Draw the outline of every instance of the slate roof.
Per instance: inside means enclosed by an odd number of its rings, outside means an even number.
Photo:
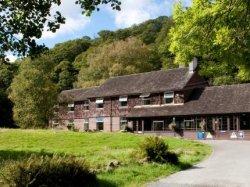
[[[169,106],[165,106],[145,108],[136,108],[132,109],[128,117],[143,117],[166,116],[174,116],[197,115],[222,114],[245,113],[250,113],[250,84],[240,84],[236,85],[231,85],[217,86],[195,89],[191,95],[191,99],[183,105]]]
[[[192,76],[194,74],[190,74],[188,68],[175,68],[177,69],[166,70],[162,70],[149,72],[115,77],[109,79],[100,86],[91,88],[81,89],[75,89],[63,91],[61,93],[59,96],[59,103],[69,99],[72,101],[81,101],[89,98],[104,97],[126,95],[132,95],[146,93],[154,93],[159,92],[180,90],[183,89]]]
[[[155,71],[144,73],[129,75],[115,77],[108,79],[105,83],[101,85],[96,96],[99,97],[115,96],[124,95],[134,95],[144,93],[152,93],[168,91],[172,91],[179,90],[183,89],[193,74],[189,74],[188,68],[175,68],[177,69],[165,70]]]
[[[79,89],[65,90],[60,93],[58,99],[59,102],[74,102],[81,101],[85,100],[89,98],[94,94],[96,93],[96,90],[100,87],[93,87],[91,88]]]

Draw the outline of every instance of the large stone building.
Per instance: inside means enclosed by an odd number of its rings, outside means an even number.
[[[250,114],[250,84],[245,84],[217,86],[209,86],[205,79],[198,75],[196,71],[197,62],[195,60],[186,68],[180,68],[168,70],[163,70],[137,74],[115,77],[111,78],[98,87],[83,89],[76,89],[63,91],[59,97],[59,105],[57,118],[53,124],[63,127],[73,127],[80,130],[91,130],[118,131],[127,127],[137,133],[149,133],[172,134],[169,128],[169,124],[175,123],[178,128],[182,130],[184,136],[194,138],[197,131],[202,128],[207,131],[212,132],[216,138],[229,138],[232,131],[237,132],[241,130],[245,130],[245,137],[250,139]]]

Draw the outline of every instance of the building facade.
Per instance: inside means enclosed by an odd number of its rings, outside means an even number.
[[[179,129],[180,135],[191,138],[195,138],[197,131],[203,130],[211,133],[214,138],[221,139],[225,139],[232,138],[232,132],[237,133],[244,133],[244,139],[250,139],[250,84],[243,84],[224,86],[209,86],[205,79],[198,75],[196,71],[197,62],[193,61],[188,68],[178,68],[165,71],[163,70],[131,75],[121,76],[111,78],[98,87],[83,89],[76,89],[63,91],[59,97],[59,104],[56,110],[56,117],[53,122],[53,126],[59,126],[62,128],[73,128],[81,130],[119,131],[126,128],[136,133],[153,133],[171,135],[176,135],[171,125],[175,123],[175,129]]]

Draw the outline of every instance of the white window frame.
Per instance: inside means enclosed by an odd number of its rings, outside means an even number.
[[[168,91],[170,92],[164,92],[164,97],[163,95],[164,103],[165,104],[167,105],[168,104],[173,104],[174,102],[174,92],[172,91]],[[167,103],[166,100],[167,99],[172,99],[172,102]]]
[[[54,119],[53,121],[52,119],[52,124],[55,125],[59,125],[59,120],[58,119]],[[56,121],[56,122],[55,123],[55,121]]]
[[[75,104],[73,103],[69,103],[68,106],[68,112],[74,112],[75,108]]]
[[[150,95],[152,94],[149,93],[145,93],[140,95],[141,101],[141,105],[143,106],[147,106],[151,105]],[[145,101],[149,101],[149,104],[145,104]]]
[[[96,108],[101,109],[105,108],[104,107],[104,99],[102,98],[98,98],[98,100],[97,98],[95,102],[96,104]],[[99,106],[102,105],[102,107]]]
[[[120,96],[119,99],[119,107],[127,107],[128,105],[128,96]],[[126,105],[122,105],[122,103],[126,103]]]

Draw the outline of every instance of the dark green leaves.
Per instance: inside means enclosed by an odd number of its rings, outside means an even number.
[[[39,53],[43,50],[45,46],[37,44],[35,40],[41,38],[42,34],[44,30],[55,32],[60,28],[60,25],[65,23],[65,18],[58,11],[51,15],[51,10],[52,6],[60,6],[62,0],[0,0],[0,59],[5,60],[6,52],[12,51],[11,52],[17,55],[24,56],[28,54],[33,55]],[[115,0],[77,0],[76,3],[80,5],[83,10],[83,13],[89,16],[95,10],[99,10],[98,5],[101,4],[110,4],[111,7],[116,10],[120,10],[121,1]]]

